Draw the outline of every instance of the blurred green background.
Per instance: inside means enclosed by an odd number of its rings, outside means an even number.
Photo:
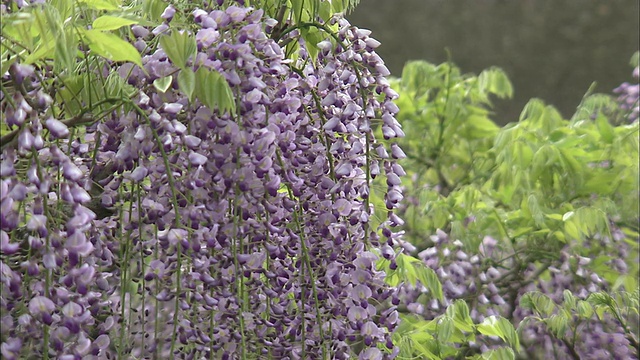
[[[496,66],[503,68],[513,83],[515,92],[513,100],[495,100],[495,120],[501,124],[517,120],[523,107],[530,98],[537,97],[557,107],[565,117],[570,117],[593,81],[597,82],[596,92],[609,93],[622,82],[632,80],[629,60],[639,46],[639,0],[362,0],[348,19],[354,25],[372,30],[372,36],[383,43],[377,50],[393,74],[400,77],[405,61],[423,59],[437,64],[447,60],[446,47],[450,50],[453,62],[464,72],[478,73],[487,67]]]

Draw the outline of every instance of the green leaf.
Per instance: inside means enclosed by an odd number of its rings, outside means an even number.
[[[404,65],[402,73],[402,85],[409,91],[414,92],[419,95],[421,95],[429,89],[441,86],[443,84],[438,84],[439,79],[435,78],[433,74],[437,68],[432,64],[425,61],[411,61]]]
[[[472,115],[467,118],[466,123],[467,125],[464,133],[467,138],[472,139],[478,139],[490,137],[494,137],[498,133],[500,129],[494,122],[485,116],[477,115]]]
[[[553,301],[546,295],[536,291],[532,291],[534,292],[529,292],[522,296],[520,300],[520,306],[526,309],[530,309],[536,311],[544,317],[548,316],[554,311],[555,305]]]
[[[486,352],[481,355],[480,359],[489,360],[515,360],[515,354],[511,348],[503,347],[499,347],[490,350]]]
[[[427,266],[421,262],[415,262],[411,265],[414,269],[416,278],[429,290],[435,299],[442,301],[444,300],[442,286],[434,270]]]
[[[160,45],[174,65],[182,69],[186,68],[187,61],[191,56],[195,56],[197,49],[195,38],[185,31],[181,33],[173,29],[170,35],[164,35],[160,37]]]
[[[236,106],[235,100],[231,89],[226,79],[221,75],[216,78],[215,83],[215,90],[216,88],[215,97],[217,102],[220,110],[223,113],[229,111],[232,115],[235,114]]]
[[[58,33],[62,32],[61,21],[59,21],[59,16],[56,9],[46,4],[41,11],[36,12],[31,25],[31,29],[29,32],[21,27],[14,30],[24,30],[21,37],[27,39],[24,43],[33,44],[29,49],[34,51],[25,59],[25,63],[30,64],[34,63],[41,59],[55,59],[56,55],[56,49],[60,44]],[[36,42],[33,41],[35,36],[39,37]]]
[[[617,182],[618,176],[615,172],[601,172],[603,173],[592,174],[586,181],[583,187],[583,191],[589,193],[593,192],[608,195],[613,192]]]
[[[64,104],[64,108],[67,113],[74,116],[80,114],[82,108],[83,94],[84,88],[82,76],[77,75],[73,76],[65,77],[65,86],[56,93],[56,100]]]
[[[454,303],[448,306],[446,312],[447,316],[453,318],[456,328],[462,331],[469,332],[473,332],[473,327],[474,323],[470,316],[469,312],[469,308],[464,300],[459,299],[454,301]]]
[[[563,216],[562,214],[561,220],[564,222],[568,221],[570,219],[574,216],[575,212],[573,211],[568,211],[570,212],[566,212]]]
[[[13,38],[28,50],[33,50],[34,43],[34,39],[39,33],[39,28],[33,25],[36,18],[33,13],[25,12],[19,12],[12,14],[2,14],[2,33],[8,35]],[[11,47],[15,51],[21,51],[20,47],[15,46]],[[6,59],[6,58],[3,59],[3,63]]]
[[[313,27],[307,29],[301,29],[301,34],[307,46],[307,49],[312,60],[316,61],[318,53],[319,49],[318,50],[317,44],[324,40],[324,38],[317,28]]]
[[[415,286],[417,282],[417,275],[416,268],[412,263],[412,257],[404,254],[399,254],[396,258],[397,269],[399,273],[403,276],[403,281],[407,282],[413,286]]]
[[[200,67],[195,74],[196,78],[195,95],[204,104],[212,110],[218,109],[222,113],[229,111],[233,114],[235,113],[235,104],[231,90],[225,78],[217,72],[208,70],[203,67]]]
[[[519,121],[522,122],[528,120],[535,123],[543,116],[544,112],[544,108],[545,106],[542,100],[534,98],[529,101],[525,106],[521,113]]]
[[[149,20],[160,23],[164,20],[160,17],[164,11],[166,7],[166,3],[161,0],[144,0],[143,5],[143,13]]]
[[[590,294],[586,300],[588,302],[595,306],[604,306],[609,307],[614,305],[615,304],[615,300],[610,295],[605,292],[596,292],[598,293],[594,293]]]
[[[170,74],[169,76],[164,77],[154,80],[153,85],[157,90],[163,93],[167,91],[171,85],[173,78]]]
[[[128,25],[138,24],[138,21],[127,18],[109,15],[103,15],[94,20],[92,26],[93,30],[115,30]]]
[[[113,72],[108,76],[104,85],[104,92],[105,96],[113,98],[130,98],[134,96],[138,91],[137,89],[127,83],[117,72]]]
[[[56,43],[55,41],[47,42],[41,42],[37,48],[37,50],[32,53],[25,59],[24,64],[32,64],[43,58],[53,58],[55,53],[55,49]],[[3,61],[3,69],[5,65]]]
[[[196,84],[195,74],[192,69],[188,67],[180,71],[177,78],[180,90],[182,92],[189,98],[189,101],[193,101]]]
[[[390,264],[390,260],[384,259],[382,256],[377,262],[377,269],[385,272],[386,276],[385,277],[385,282],[389,285],[395,287],[399,285],[402,281],[399,276],[397,269],[393,270],[389,269]]]
[[[345,7],[344,0],[334,0],[330,2],[334,13],[340,13],[344,11]]]
[[[421,342],[414,340],[410,343],[421,355],[428,359],[438,360],[442,359],[436,355],[432,352],[424,345]],[[412,335],[412,340],[414,336],[416,336],[417,335]]]
[[[438,341],[443,342],[448,342],[452,335],[454,330],[454,320],[447,316],[443,316],[438,322],[437,333],[437,337]]]
[[[114,34],[102,32],[97,30],[85,30],[84,34],[89,41],[89,48],[98,54],[110,60],[117,61],[131,62],[143,69],[140,53],[129,43]]]
[[[69,71],[75,69],[77,55],[78,42],[74,28],[67,28],[59,34],[56,40],[55,53],[55,63],[58,71],[62,71],[66,70]]]
[[[615,274],[616,279],[613,286],[612,287],[613,290],[618,290],[622,287],[624,287],[624,289],[637,289],[638,287],[638,280],[636,276],[627,274],[623,275]]]
[[[498,319],[496,316],[488,316],[483,322],[477,326],[477,329],[481,334],[489,336],[493,336],[502,338],[504,336],[500,329],[497,325]]]
[[[545,134],[550,134],[560,126],[562,125],[564,121],[561,114],[555,107],[551,106],[547,106],[544,108],[544,112],[540,122],[541,127]]]
[[[10,67],[18,58],[17,56],[13,56],[8,58],[8,61],[5,57],[5,60],[1,62],[0,72],[3,74],[4,74],[8,71]],[[3,125],[7,123],[3,122],[5,121],[1,122]],[[29,64],[31,63],[26,63]]]
[[[608,109],[614,109],[618,106],[610,95],[600,94],[592,94],[596,84],[592,83],[577,109],[570,121],[574,124],[579,124],[579,121],[586,121],[589,125],[591,122],[591,116],[595,113],[599,113]]]
[[[596,119],[596,123],[597,127],[602,139],[605,143],[609,144],[613,144],[614,135],[613,128],[607,118],[602,113],[598,113]]]
[[[535,152],[533,156],[531,165],[530,176],[531,180],[535,181],[539,179],[545,171],[548,171],[547,164],[552,163],[556,160],[554,159],[549,159],[550,151],[548,151],[548,147],[545,145],[540,148]]]
[[[563,296],[564,300],[563,304],[569,308],[570,309],[575,307],[576,305],[576,299],[571,291],[567,289],[566,288],[563,292]]]
[[[576,306],[577,312],[580,317],[584,319],[590,319],[592,316],[594,312],[593,308],[587,301],[579,300]]]
[[[325,21],[326,23],[331,18],[332,14],[332,3],[328,1],[321,1],[318,13],[321,19]]]
[[[564,225],[564,230],[567,235],[573,239],[577,240],[581,240],[582,239],[582,235],[578,228],[574,222],[575,221],[566,221]]]
[[[309,19],[309,15],[305,5],[309,2],[308,1],[302,0],[290,0],[291,4],[291,8],[293,12],[294,16],[294,19],[295,23],[300,23],[305,22]]]
[[[502,69],[496,67],[492,67],[492,68],[482,71],[478,77],[478,80],[480,84],[480,88],[485,90],[496,95],[500,98],[511,98],[513,95],[513,90],[512,85],[510,81],[507,76]]]
[[[55,7],[59,14],[62,19],[66,19],[73,15],[73,14],[75,10],[75,5],[73,0],[54,0],[50,2],[53,7]]]
[[[119,8],[119,2],[115,0],[81,0],[78,2],[84,3],[90,8],[96,10],[118,10]]]
[[[501,332],[504,336],[502,338],[504,341],[517,351],[520,351],[520,345],[519,338],[512,323],[507,320],[507,319],[500,317],[497,324]]]
[[[558,338],[562,338],[564,337],[568,327],[568,319],[560,313],[561,314],[554,314],[550,316],[545,321],[550,331]]]
[[[507,319],[500,317],[490,316],[477,326],[478,331],[483,335],[500,337],[504,341],[512,347],[519,351],[520,346],[518,337],[514,327]]]
[[[41,36],[40,43],[51,42],[55,43],[53,54],[54,66],[54,70],[58,72],[71,71],[75,70],[75,63],[78,45],[77,36],[74,27],[63,27],[63,21],[57,8],[49,4],[45,4],[41,11],[36,13],[36,21],[38,32]]]
[[[355,8],[360,2],[360,0],[343,0],[346,1],[347,5],[346,7],[348,12],[353,11]]]
[[[513,153],[514,159],[514,163],[522,169],[526,169],[530,165],[533,158],[533,152],[530,146],[525,142],[521,141],[517,141],[514,145]]]
[[[195,74],[196,76],[196,86],[195,93],[197,98],[212,111],[216,108],[217,104],[215,100],[213,95],[214,89],[215,75],[209,70],[203,67],[199,67]],[[218,77],[221,75],[216,73]]]
[[[523,235],[531,233],[531,231],[534,229],[531,227],[527,227],[525,228],[519,228],[514,231],[511,236],[511,238],[515,239]]]
[[[542,211],[539,205],[537,197],[532,193],[527,199],[526,204],[531,215],[537,227],[544,226],[544,216]]]
[[[574,185],[574,188],[578,188],[582,186],[583,180],[583,164],[577,161],[572,152],[575,152],[567,149],[559,149],[559,153],[562,160],[563,166],[567,173],[568,177]]]

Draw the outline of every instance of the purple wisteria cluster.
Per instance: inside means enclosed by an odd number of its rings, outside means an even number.
[[[406,156],[396,144],[386,146],[373,135],[378,127],[389,142],[404,135],[394,116],[398,109],[392,102],[397,96],[384,77],[390,74],[374,50],[380,44],[342,18],[333,19],[339,28],[335,39],[320,42],[317,60],[309,56],[297,29],[286,35],[301,45],[297,61],[286,60],[281,46],[267,35],[275,22],[264,18],[262,10],[233,6],[221,10],[193,12],[197,53],[187,64],[194,72],[201,67],[225,76],[236,100],[236,113],[210,108],[181,94],[177,80],[180,70],[160,47],[154,50],[155,38],[170,31],[174,10],[170,5],[162,16],[167,22],[156,28],[132,27],[145,71],[130,64],[112,65],[109,71],[117,73],[139,92],[105,117],[82,128],[71,127],[78,119],[61,120],[52,108],[53,99],[43,91],[39,69],[15,63],[7,76],[19,91],[1,96],[4,122],[16,135],[14,144],[3,149],[1,160],[0,334],[3,359],[18,359],[30,354],[66,359],[165,358],[382,359],[394,357],[392,334],[398,320],[397,310],[387,303],[396,291],[385,284],[383,272],[376,270],[378,247],[397,245],[395,228],[403,222],[393,211],[402,197],[400,178],[405,172],[396,161]],[[387,189],[383,192],[389,216],[378,229],[372,228],[371,181],[378,175],[386,177]],[[173,75],[172,84],[164,93],[152,85],[155,80]],[[111,210],[97,215],[97,208]]]
[[[86,326],[97,326],[95,316],[109,302],[95,283],[99,278],[94,266],[102,260],[91,256],[95,245],[88,239],[96,234],[91,223],[96,214],[84,206],[91,199],[85,187],[84,174],[73,158],[61,150],[58,141],[69,137],[70,131],[64,123],[51,116],[52,97],[43,91],[40,77],[32,66],[13,63],[3,80],[11,80],[18,91],[12,94],[2,94],[2,110],[4,123],[12,132],[3,134],[3,149],[0,168],[0,226],[0,281],[2,285],[0,300],[0,332],[3,341],[0,349],[4,358],[11,359],[20,358],[20,354],[33,351],[32,345],[47,339],[52,351],[64,354],[66,342],[74,344],[66,350],[86,355],[99,353],[109,345],[109,338],[98,333],[92,340],[82,328]]]
[[[405,311],[432,319],[443,313],[444,308],[457,299],[465,300],[469,306],[471,319],[478,324],[489,316],[501,316],[510,320],[516,327],[528,316],[534,315],[532,311],[522,307],[521,301],[524,294],[534,291],[544,294],[558,305],[564,301],[564,291],[569,290],[579,299],[584,300],[592,293],[603,290],[609,291],[612,285],[589,269],[590,258],[571,254],[567,246],[561,249],[559,259],[534,263],[515,259],[526,254],[514,255],[513,250],[506,249],[494,238],[487,236],[481,242],[478,249],[466,249],[461,241],[451,239],[445,232],[438,230],[436,234],[430,237],[433,246],[419,253],[418,257],[428,266],[434,270],[442,284],[445,300],[443,304],[428,296],[425,287],[403,287],[399,294]],[[610,318],[602,322],[593,318],[582,323],[575,338],[575,344],[565,342],[551,335],[548,329],[539,323],[532,322],[523,328],[520,337],[524,352],[532,358],[552,357],[591,359],[633,359],[631,348],[620,324]],[[629,254],[629,246],[623,242],[624,235],[617,229],[611,238],[598,236],[585,242],[584,248],[600,248],[604,246],[617,249],[606,266],[620,274],[628,274],[628,269],[624,260]],[[500,346],[502,342],[480,335],[472,345],[483,353],[495,346]],[[574,334],[568,329],[566,338],[573,338]],[[549,276],[541,276],[545,272]],[[518,264],[529,263],[524,266]]]
[[[640,85],[638,81],[640,78],[640,67],[636,66],[632,73],[635,83],[624,82],[618,87],[613,90],[614,93],[618,95],[617,101],[620,105],[620,108],[627,114],[627,118],[630,123],[637,121],[640,113]]]

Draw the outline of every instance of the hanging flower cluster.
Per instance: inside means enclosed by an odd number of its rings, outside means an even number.
[[[640,67],[636,66],[631,74],[635,80],[635,83],[624,82],[612,91],[618,95],[617,101],[620,105],[620,108],[627,113],[627,118],[630,123],[637,121],[640,114],[640,84],[637,82],[640,78]]]
[[[484,237],[477,251],[470,254],[465,250],[460,240],[453,240],[444,232],[440,230],[430,238],[434,245],[418,254],[425,264],[434,270],[443,286],[444,305],[434,299],[425,302],[424,287],[403,286],[399,291],[400,302],[407,312],[423,316],[427,319],[432,319],[442,314],[443,310],[457,299],[465,300],[469,304],[471,317],[475,323],[480,323],[490,316],[501,316],[511,320],[515,324],[521,324],[524,318],[535,314],[523,305],[522,300],[526,293],[538,292],[559,305],[565,300],[565,291],[570,291],[577,299],[584,300],[594,292],[611,290],[611,285],[587,267],[592,258],[571,255],[569,246],[560,249],[561,255],[559,260],[543,265],[530,264],[525,268],[519,268],[511,259],[514,252],[502,248],[497,240],[488,236]],[[592,359],[631,358],[631,347],[619,323],[607,315],[597,321],[593,319],[584,321],[583,327],[576,336],[574,344],[566,343],[551,335],[546,327],[534,322],[522,326],[520,342],[526,347],[525,351],[532,356],[571,356],[575,354]],[[585,248],[616,247],[607,266],[621,274],[628,274],[628,269],[624,260],[629,254],[629,246],[623,243],[624,234],[617,228],[610,237],[597,236],[582,243]],[[473,346],[483,354],[501,343],[485,336],[478,336]],[[539,274],[548,269],[550,274],[550,279],[539,279]]]
[[[285,36],[300,42],[300,55],[296,61],[285,60],[282,47],[267,35],[274,21],[265,19],[261,10],[232,6],[225,10],[195,11],[197,55],[187,63],[194,72],[201,68],[223,75],[236,99],[235,111],[221,111],[183,95],[177,80],[180,70],[160,47],[152,51],[151,40],[168,31],[175,11],[170,5],[162,16],[167,22],[153,30],[134,25],[135,45],[143,53],[144,70],[127,64],[107,68],[138,90],[125,104],[80,131],[68,126],[83,119],[62,120],[52,115],[51,97],[42,91],[41,74],[32,67],[15,63],[7,76],[19,91],[1,96],[5,124],[15,133],[14,144],[2,149],[1,183],[0,314],[3,359],[15,359],[44,351],[59,358],[244,358],[250,354],[259,358],[322,359],[380,359],[393,357],[392,333],[398,321],[397,311],[387,303],[395,293],[375,266],[381,245],[390,259],[398,236],[391,230],[403,222],[393,211],[401,199],[400,178],[405,172],[395,161],[406,156],[397,145],[384,146],[374,135],[378,127],[387,141],[404,135],[394,116],[398,109],[392,102],[397,96],[384,77],[390,74],[374,50],[380,44],[342,18],[334,19],[340,28],[335,39],[320,42],[317,60],[310,57],[296,29]],[[383,194],[389,215],[379,229],[372,228],[371,181],[379,175],[386,177],[387,189]],[[154,81],[174,75],[166,92],[153,85]]]

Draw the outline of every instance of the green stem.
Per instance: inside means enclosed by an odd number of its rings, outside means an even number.
[[[141,241],[140,243],[139,248],[139,262],[142,274],[141,279],[142,293],[141,306],[142,312],[141,316],[142,340],[144,342],[146,338],[146,319],[145,315],[146,311],[146,295],[145,291],[146,287],[146,282],[145,278],[144,247]],[[136,195],[138,214],[138,218],[142,219],[143,216],[142,211],[141,186],[138,184],[136,187]],[[138,221],[138,233],[141,234],[143,233],[142,222]]]
[[[236,275],[237,291],[237,297],[241,310],[238,319],[240,324],[241,342],[241,358],[246,360],[246,349],[244,316],[245,307],[246,305],[244,299],[244,287],[243,276],[238,259],[238,246],[237,242],[241,240],[238,237],[238,219],[239,215],[234,212],[238,209],[237,198],[238,196],[236,192],[232,205],[229,199],[229,215],[233,217],[234,229],[234,238],[231,243],[233,256],[234,256],[234,270]],[[236,191],[238,191],[238,187],[236,184]]]
[[[171,194],[171,201],[175,214],[173,226],[176,228],[181,228],[181,219],[179,210],[180,208],[177,199],[177,192],[168,157],[161,140],[156,129],[150,121],[146,113],[136,104],[128,99],[120,99],[123,101],[129,103],[146,122],[151,130],[155,141],[160,151],[166,169],[167,179],[169,183],[169,187]],[[180,282],[182,263],[181,265],[182,257],[181,245],[177,244],[177,271],[176,275],[177,289],[175,309],[173,317],[173,331],[170,354],[174,354],[175,346],[177,335],[177,322],[179,306],[179,297],[181,289],[181,280]]]
[[[154,297],[155,301],[154,308],[155,313],[154,316],[154,336],[153,341],[158,343],[159,325],[160,324],[159,317],[159,304],[158,295],[159,283],[163,280],[159,279],[156,279],[156,285],[154,288]],[[159,251],[157,241],[154,248],[154,260],[158,260]],[[153,359],[158,359],[158,347],[154,345]],[[154,226],[154,236],[157,240],[158,234],[158,230],[157,226]]]
[[[128,321],[125,321],[125,306],[126,294],[130,291],[129,286],[130,264],[131,242],[131,230],[127,230],[125,236],[119,236],[120,239],[124,238],[124,240],[121,244],[121,254],[125,259],[120,263],[121,279],[121,283],[120,287],[121,293],[121,300],[120,304],[121,308],[121,317],[122,325],[120,333],[120,339],[118,349],[118,359],[122,359],[122,350],[127,347],[125,344],[125,335],[129,333],[128,329],[131,322],[131,317],[132,295],[129,296],[129,308],[130,316]],[[120,217],[119,224],[124,224],[124,212],[120,212]],[[133,203],[129,203],[129,214],[131,214],[133,209],[132,208]],[[119,228],[120,234],[118,235],[122,235],[122,227]]]
[[[49,347],[50,329],[49,325],[44,324],[43,353],[43,359],[48,360],[49,358]],[[51,269],[45,269],[45,288],[44,290],[46,298],[50,296],[50,292],[52,279],[52,273]],[[33,156],[36,166],[36,170],[38,174],[38,178],[43,179],[39,158],[37,155],[37,151],[34,148],[32,151]],[[43,196],[43,206],[45,213],[48,219],[50,217],[48,204],[47,200],[48,196]],[[45,249],[48,254],[51,250],[50,232],[46,237]],[[58,172],[58,176],[60,176],[60,169]]]
[[[319,306],[320,303],[317,292],[316,281],[310,261],[309,251],[306,245],[306,241],[302,227],[300,218],[303,216],[301,203],[293,213],[295,226],[301,241],[301,253],[302,258],[301,271],[301,285],[302,285],[305,278],[304,271],[305,266],[308,269],[311,286],[315,304],[316,316],[316,322],[318,326],[320,336],[322,343],[323,359],[327,357],[327,352],[324,333],[322,326],[323,322]],[[306,329],[304,313],[305,287],[301,286],[301,300],[300,302],[302,309],[299,310],[302,312],[301,320],[302,332],[302,358],[305,358],[306,350],[305,337]],[[280,149],[276,149],[277,160],[284,172],[285,169],[285,165],[280,153]],[[297,198],[293,194],[290,184],[287,183],[286,186],[289,198],[293,200]]]

